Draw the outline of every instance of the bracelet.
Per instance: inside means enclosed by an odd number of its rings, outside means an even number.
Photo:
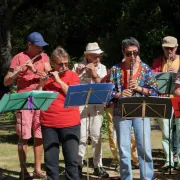
[[[37,74],[38,70],[36,69],[34,73],[35,74]]]

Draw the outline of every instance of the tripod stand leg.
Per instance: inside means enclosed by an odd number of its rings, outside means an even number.
[[[20,158],[19,156],[20,160],[20,162],[21,164],[20,163],[21,169],[21,173],[20,177],[21,175],[21,180],[24,180],[24,167],[25,169],[24,155],[23,144],[22,131],[23,127],[22,126],[22,112],[19,112],[20,116],[21,126],[21,130],[20,137],[18,145],[20,148],[20,156],[19,154]]]
[[[89,180],[89,165],[88,152],[88,142],[89,132],[89,128],[90,118],[88,122],[88,119],[89,117],[87,111],[87,106],[85,107],[86,109],[86,116],[87,114],[86,119],[86,154],[87,168],[87,180]]]
[[[145,152],[145,148],[146,150],[145,143],[145,132],[144,121],[144,117],[142,118],[143,124],[143,149],[144,163],[144,180],[146,180],[146,158],[145,155],[146,157]]]
[[[168,119],[169,129],[169,175],[171,175],[171,124],[170,119]]]

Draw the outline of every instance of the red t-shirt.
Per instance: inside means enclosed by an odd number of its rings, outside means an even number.
[[[35,74],[31,71],[25,66],[19,74],[17,80],[17,88],[18,92],[24,92],[34,90],[32,89],[36,88],[40,81],[40,79],[39,75]],[[10,68],[13,69],[26,63],[27,60],[31,58],[24,52],[22,52],[14,56],[11,62]],[[38,71],[43,72],[45,71],[45,65],[43,65],[47,62],[49,62],[49,58],[46,53],[42,53],[39,57],[32,62],[34,66]]]
[[[80,124],[80,116],[79,107],[68,108],[64,108],[65,97],[66,97],[64,93],[61,88],[61,85],[54,81],[54,78],[49,78],[46,83],[43,90],[48,91],[52,91],[59,92],[59,93],[58,97],[54,100],[50,106],[47,111],[41,111],[40,120],[41,124],[44,126],[57,128],[61,128],[74,126]],[[61,80],[67,84],[68,85],[75,85],[80,83],[77,73],[76,73],[69,70],[64,73],[64,74],[60,76]]]

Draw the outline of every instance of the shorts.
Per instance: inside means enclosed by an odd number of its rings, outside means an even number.
[[[22,114],[22,139],[30,139],[32,136],[31,132],[33,131],[33,134],[34,138],[42,138],[41,126],[40,123],[39,118],[40,114],[40,110],[19,110],[21,111],[16,111],[16,116],[17,122],[16,127],[16,131],[19,136],[21,136],[21,112]]]

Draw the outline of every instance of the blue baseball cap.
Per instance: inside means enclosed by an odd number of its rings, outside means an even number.
[[[31,42],[37,45],[38,46],[43,47],[49,45],[49,44],[45,42],[41,34],[37,32],[32,32],[34,33],[29,34],[27,38],[27,41],[30,42]]]

